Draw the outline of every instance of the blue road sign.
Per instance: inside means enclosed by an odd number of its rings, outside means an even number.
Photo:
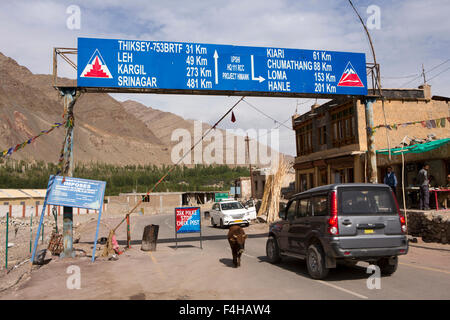
[[[208,93],[229,95],[233,94],[290,96],[305,95],[331,96],[336,95],[367,95],[367,83],[365,54],[361,53],[258,47],[174,42],[78,38],[78,64],[77,87],[125,89],[146,89],[151,92],[159,91],[204,94]]]
[[[99,210],[103,204],[103,199],[106,182],[102,181],[91,180],[69,177],[65,177],[63,182],[63,176],[56,176],[52,185],[47,192],[47,204],[71,207],[76,207],[97,210]],[[54,176],[50,176],[51,181]]]

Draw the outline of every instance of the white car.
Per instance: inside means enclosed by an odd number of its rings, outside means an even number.
[[[251,221],[252,220],[256,219],[257,215],[256,205],[256,201],[251,199],[245,203],[245,208],[248,210]]]
[[[249,212],[239,201],[233,200],[224,200],[219,202],[214,203],[210,212],[211,221],[211,225],[215,227],[218,225],[222,228],[225,226],[229,226],[235,224],[242,224],[249,225],[251,220]]]

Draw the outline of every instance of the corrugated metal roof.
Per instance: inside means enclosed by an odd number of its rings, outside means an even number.
[[[45,197],[47,189],[18,189],[25,193],[31,196],[32,197],[37,198],[41,198]]]
[[[46,193],[46,189],[0,189],[0,198],[7,198],[11,199],[18,198],[44,198]]]

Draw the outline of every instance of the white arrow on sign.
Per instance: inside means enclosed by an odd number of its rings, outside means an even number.
[[[213,58],[214,56],[215,64],[215,84],[218,84],[218,56],[219,58],[217,51],[218,50],[215,50],[214,54]]]
[[[257,78],[255,78],[254,73],[254,57],[255,56],[251,55],[251,70],[252,80],[256,80],[260,82],[260,83],[264,81],[266,79],[261,76],[260,76]]]

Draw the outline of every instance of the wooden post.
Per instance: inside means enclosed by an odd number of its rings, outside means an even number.
[[[9,215],[7,215],[6,222],[6,242],[5,259],[5,269],[7,269],[8,265],[8,242],[9,226]],[[11,204],[10,207],[11,209]]]
[[[131,242],[130,225],[130,217],[131,216],[127,215],[127,247],[128,249],[131,248]]]
[[[30,218],[30,247],[29,249],[31,254],[32,250],[32,230],[33,216],[31,213]]]

